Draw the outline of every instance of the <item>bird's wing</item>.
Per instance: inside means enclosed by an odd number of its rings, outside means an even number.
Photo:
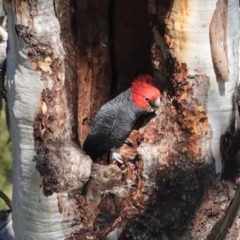
[[[112,109],[112,106],[104,105],[99,111],[93,121],[91,125],[90,131],[85,141],[84,146],[84,150],[87,152],[91,150],[89,149],[93,149],[97,150],[98,146],[102,145],[107,140],[113,129],[115,125],[118,112],[114,107]]]

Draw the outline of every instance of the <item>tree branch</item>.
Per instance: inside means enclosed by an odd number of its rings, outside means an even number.
[[[2,198],[8,207],[12,210],[12,206],[11,201],[5,193],[0,190],[0,198]]]

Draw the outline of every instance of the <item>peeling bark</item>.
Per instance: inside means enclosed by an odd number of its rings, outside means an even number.
[[[217,78],[218,81],[228,81],[229,79],[228,61],[227,44],[227,23],[228,19],[227,15],[228,11],[228,0],[219,0],[216,5],[216,9],[213,15],[210,26],[210,36],[211,50],[214,68]]]

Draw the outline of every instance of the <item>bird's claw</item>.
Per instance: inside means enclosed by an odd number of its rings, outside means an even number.
[[[131,139],[129,138],[128,137],[125,141],[125,145],[126,144],[131,147],[133,147],[133,143]]]
[[[112,156],[112,160],[113,159],[118,162],[122,164],[123,164],[122,158],[120,154],[116,152],[113,152]]]

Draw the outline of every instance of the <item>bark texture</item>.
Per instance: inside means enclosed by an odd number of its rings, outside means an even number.
[[[13,154],[14,161],[13,166],[14,173],[13,184],[13,227],[17,239],[64,239],[70,236],[72,227],[75,223],[74,204],[69,196],[75,191],[79,193],[90,176],[91,166],[91,159],[83,153],[73,140],[72,130],[75,125],[71,123],[71,112],[74,112],[73,100],[76,93],[71,96],[71,83],[65,81],[73,78],[71,72],[66,73],[64,58],[66,52],[70,52],[68,45],[64,51],[60,38],[60,26],[56,16],[58,8],[50,1],[41,1],[35,2],[18,1],[14,2],[5,1],[5,7],[8,13],[9,41],[7,61],[7,82],[8,98],[11,121],[11,135],[14,147]],[[59,15],[70,21],[70,17],[63,14],[63,9]],[[68,63],[67,67],[68,71],[72,64]]]
[[[79,141],[82,145],[88,133],[89,124],[99,108],[108,100],[110,94],[111,84],[110,46],[110,40],[108,36],[109,32],[109,18],[108,20],[110,0],[106,0],[94,1],[96,0],[85,1],[87,0],[76,1],[76,4],[74,10],[76,13],[75,21],[76,21],[75,25],[77,32],[77,70],[78,78],[77,76],[78,90],[78,135]]]

